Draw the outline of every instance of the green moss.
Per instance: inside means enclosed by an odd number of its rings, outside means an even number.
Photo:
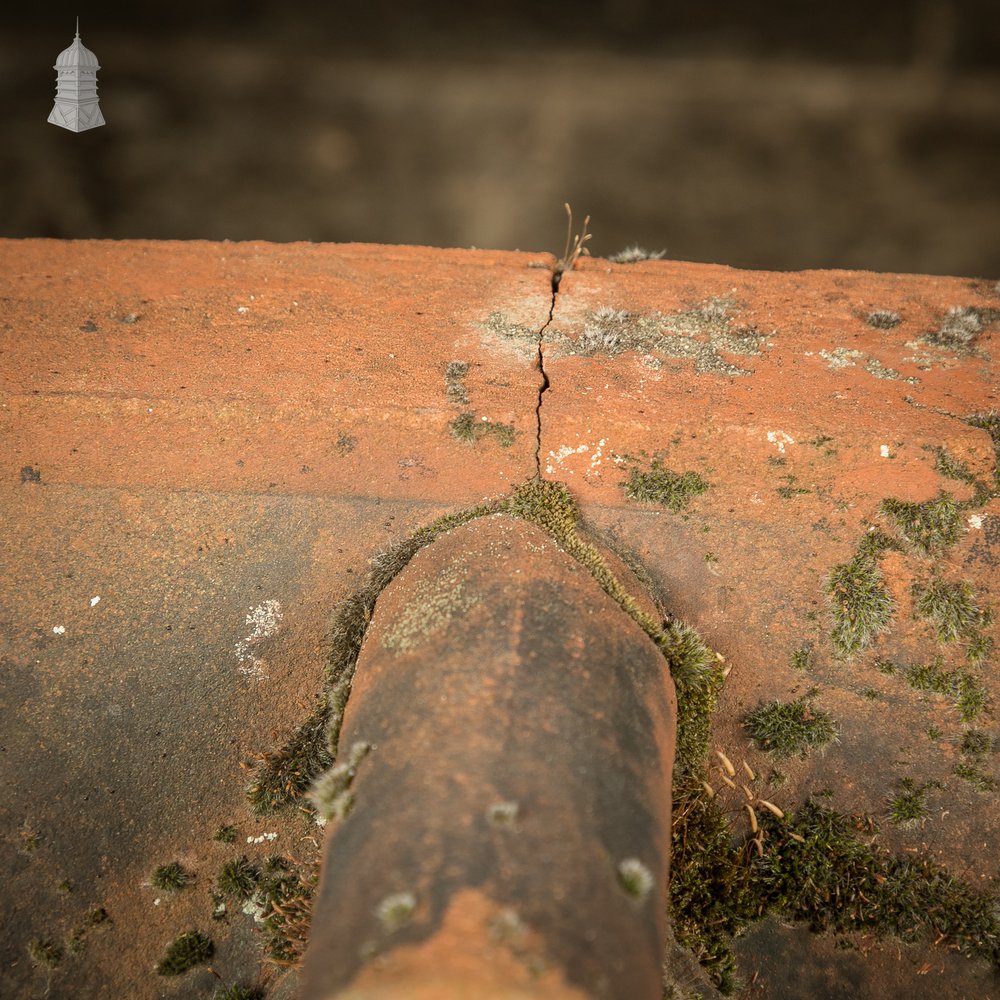
[[[63,959],[63,951],[53,940],[46,938],[36,938],[28,944],[28,954],[33,965],[53,969],[59,966]]]
[[[246,796],[253,812],[260,814],[271,813],[289,802],[302,798],[317,775],[332,763],[332,757],[327,747],[327,731],[331,710],[331,698],[324,694],[318,698],[312,713],[291,735],[279,749],[265,753],[251,783],[246,790]]]
[[[834,624],[830,636],[831,642],[838,655],[850,656],[868,647],[877,635],[888,628],[895,610],[895,603],[885,586],[879,566],[873,557],[861,551],[851,561],[835,566],[828,579],[826,591],[832,603]],[[865,536],[863,543],[871,537]]]
[[[884,675],[891,676],[897,672],[898,668],[897,664],[886,658],[878,658],[874,665],[876,670]]]
[[[880,505],[880,510],[894,521],[905,538],[921,551],[927,554],[950,547],[958,541],[962,532],[960,510],[952,495],[942,490],[936,498],[920,503],[913,503],[887,497]]]
[[[475,414],[471,412],[465,412],[451,420],[448,425],[450,430],[454,437],[463,442],[473,444],[490,435],[494,436],[502,447],[511,447],[517,434],[513,424],[506,424],[490,421],[484,418],[477,420]]]
[[[914,583],[913,588],[915,615],[931,622],[935,627],[939,641],[943,643],[951,643],[963,639],[971,639],[978,635],[978,631],[983,621],[983,613],[976,604],[975,591],[971,584],[965,581],[950,582],[934,579],[926,584]]]
[[[658,460],[653,460],[650,467],[646,472],[634,467],[630,472],[629,478],[621,485],[626,497],[632,501],[653,503],[666,507],[673,512],[680,512],[686,509],[692,498],[706,492],[710,485],[697,473],[692,471],[677,473],[662,466]]]
[[[992,411],[972,415],[966,419],[966,424],[986,431],[990,436],[994,452],[995,463],[993,475],[993,481],[992,496],[1000,496],[1000,413]]]
[[[151,877],[151,882],[154,887],[166,891],[178,891],[184,888],[193,881],[193,875],[184,868],[180,863],[175,861],[157,868]]]
[[[237,827],[233,825],[224,825],[219,827],[213,837],[215,841],[227,844],[232,843],[236,840],[238,833]]]
[[[962,761],[954,766],[954,773],[972,786],[975,791],[986,794],[996,792],[1000,786],[995,778],[983,770],[977,763],[970,761]]]
[[[236,984],[234,984],[226,988],[217,990],[213,995],[212,1000],[264,1000],[265,994],[263,990],[255,987],[247,987]]]
[[[810,644],[792,652],[791,663],[793,669],[804,671],[810,669],[812,665],[813,648]]]
[[[257,888],[261,878],[261,873],[257,866],[250,862],[245,855],[226,863],[221,867],[216,879],[219,891],[225,896],[244,901],[251,898]]]
[[[963,722],[972,722],[984,712],[989,702],[988,694],[977,677],[963,667],[952,671],[944,671],[942,660],[938,659],[932,663],[916,665],[906,668],[905,676],[910,686],[917,690],[943,695],[954,701]]]
[[[980,730],[968,729],[963,734],[959,744],[959,749],[962,754],[974,757],[980,757],[997,752],[999,740]]]
[[[824,747],[837,738],[837,730],[829,714],[816,709],[808,698],[804,697],[785,703],[777,701],[754,710],[745,717],[744,726],[752,740],[758,748],[781,757],[805,756],[810,750]]]
[[[206,963],[214,953],[214,944],[208,936],[198,931],[190,931],[179,936],[168,946],[165,956],[156,966],[156,970],[159,975],[166,976],[180,975],[196,965]]]
[[[900,781],[900,791],[889,800],[887,811],[888,819],[895,825],[905,828],[911,828],[917,826],[929,813],[927,802],[927,784],[917,786],[912,779],[905,778]]]
[[[880,936],[892,933],[906,941],[931,940],[964,954],[982,957],[995,966],[1000,965],[1000,922],[992,897],[967,885],[936,864],[922,859],[894,857],[884,850],[857,839],[858,827],[871,831],[871,823],[862,817],[847,817],[810,801],[783,825],[763,819],[776,839],[771,852],[759,865],[760,889],[771,907],[793,919],[807,922],[812,930],[845,933],[864,931]],[[802,838],[802,843],[790,839],[792,833]]]

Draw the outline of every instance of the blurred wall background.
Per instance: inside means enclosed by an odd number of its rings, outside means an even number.
[[[359,241],[562,251],[565,201],[592,217],[593,253],[604,256],[636,243],[676,258],[772,269],[839,267],[1000,277],[1000,2],[996,0],[839,0],[834,4],[606,0],[597,4],[397,4],[382,0],[313,6],[220,0],[152,6],[111,2],[89,10],[60,1],[0,13],[0,236]],[[78,12],[82,40],[100,59],[99,87],[107,126],[77,135],[46,123],[55,91],[54,57],[71,42]]]

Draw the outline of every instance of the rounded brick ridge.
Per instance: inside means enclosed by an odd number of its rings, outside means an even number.
[[[581,567],[536,526],[498,515],[458,527],[419,552],[380,597],[359,661],[340,741],[340,760],[358,760],[350,790],[354,806],[344,820],[331,820],[305,968],[305,998],[416,996],[432,982],[439,998],[485,996],[659,997],[665,928],[676,702],[666,664],[655,645]],[[491,984],[512,959],[517,966],[558,971],[568,986],[561,992],[528,977],[522,994],[496,992]],[[448,920],[470,922],[469,912],[477,916],[460,949],[438,947],[452,933]],[[620,872],[637,863],[639,891],[627,892]],[[383,919],[391,900],[404,901],[405,921]],[[470,968],[467,955],[496,956]],[[373,747],[363,760],[352,750],[365,743]]]

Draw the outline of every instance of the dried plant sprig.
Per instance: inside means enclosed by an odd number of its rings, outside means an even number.
[[[563,274],[572,270],[581,256],[589,255],[589,251],[585,245],[593,236],[588,231],[590,219],[589,215],[585,217],[581,232],[574,236],[573,232],[572,209],[568,202],[563,204],[567,215],[567,235],[563,257],[557,262],[553,276],[553,287],[557,288]]]

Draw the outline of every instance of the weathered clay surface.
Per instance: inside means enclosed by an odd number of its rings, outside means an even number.
[[[322,834],[294,811],[267,818],[249,815],[241,792],[256,754],[272,748],[306,715],[320,686],[332,606],[358,586],[373,555],[444,513],[501,493],[533,474],[538,390],[534,335],[547,321],[551,300],[544,256],[356,246],[0,242],[0,603],[2,748],[0,996],[211,997],[220,981],[202,965],[174,982],[151,971],[169,941],[194,926],[213,935],[222,984],[257,980],[260,929],[235,906],[222,923],[211,921],[214,873],[233,856],[318,858]],[[972,490],[937,473],[932,447],[942,446],[985,479],[994,465],[989,436],[960,419],[998,406],[997,323],[985,323],[968,354],[916,345],[954,307],[1000,310],[992,281],[852,273],[766,274],[670,262],[616,266],[590,259],[563,279],[544,347],[549,390],[542,395],[542,475],[566,482],[588,518],[641,557],[677,618],[696,626],[732,667],[715,721],[714,742],[764,775],[785,774],[766,793],[786,809],[825,789],[834,808],[883,815],[900,778],[937,782],[924,823],[907,830],[882,821],[881,841],[896,850],[934,856],[972,884],[996,889],[1000,846],[999,800],[954,775],[963,728],[951,703],[873,669],[878,655],[910,663],[962,659],[912,616],[911,582],[933,575],[972,582],[982,607],[1000,604],[1000,505],[995,499],[965,518],[962,539],[942,554],[888,553],[881,566],[898,607],[891,629],[853,661],[831,655],[826,581],[831,568],[851,556],[885,496],[924,501],[944,489],[965,500]],[[898,980],[947,1000],[995,993],[995,973],[928,946],[862,941],[854,954],[801,930],[762,926],[745,940],[742,971],[760,995],[794,999],[796,987],[778,972],[788,956],[838,982],[842,995],[881,999]],[[764,338],[758,355],[732,355],[694,329],[688,357],[653,350],[581,357],[565,350],[602,305],[642,316],[686,311],[722,297],[726,328],[755,325]],[[776,763],[750,744],[741,721],[759,703],[812,690],[838,723],[840,740],[822,755]],[[701,472],[710,487],[681,513],[627,500],[621,487],[632,455],[641,465],[660,453],[665,467]],[[47,937],[63,944],[91,906],[105,905],[111,920],[52,972],[29,966],[28,942]],[[489,431],[471,445],[454,439],[447,423],[465,411],[515,428],[509,449]],[[148,885],[153,868],[177,858],[198,875],[193,887],[168,897]],[[467,404],[448,394],[447,365],[464,360]],[[864,322],[870,310],[898,311],[901,324],[883,331]],[[996,703],[1000,698],[994,658],[977,672]],[[211,840],[220,823],[237,824],[240,840],[228,847]],[[810,669],[794,670],[791,654],[811,645]],[[996,737],[995,717],[976,724]]]
[[[326,853],[306,967],[306,998],[352,995],[352,982],[401,998],[434,988],[441,999],[489,995],[508,965],[521,968],[510,984],[522,997],[659,997],[669,852],[670,776],[673,761],[676,706],[672,684],[660,651],[585,570],[537,527],[500,515],[458,527],[422,550],[382,594],[362,650],[341,738],[342,758],[358,743],[373,746],[355,770],[352,811],[326,835]],[[458,919],[461,894],[475,893],[488,912],[451,950],[443,947],[449,916]],[[398,930],[379,920],[380,905],[399,893],[411,898],[415,909]],[[637,860],[651,880],[634,896],[621,887],[618,866]],[[549,969],[565,987],[534,978]],[[405,964],[392,958],[404,946],[412,953]]]

